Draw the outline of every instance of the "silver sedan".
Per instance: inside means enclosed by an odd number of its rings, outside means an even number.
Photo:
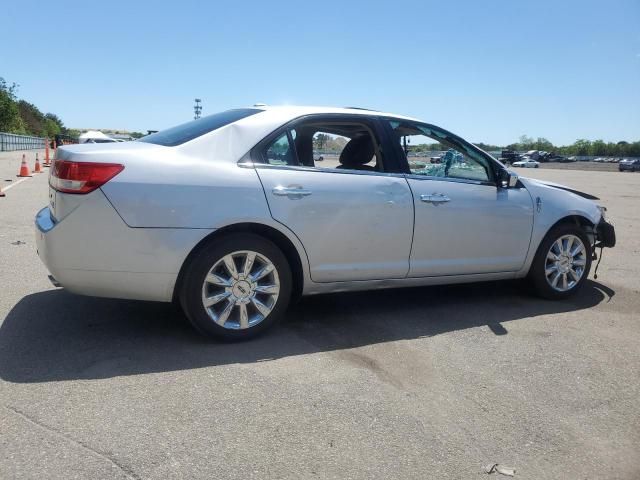
[[[126,143],[62,146],[50,171],[49,205],[36,215],[37,251],[58,285],[78,294],[180,303],[190,321],[202,333],[224,338],[247,338],[268,329],[284,313],[291,297],[340,291],[527,278],[535,292],[547,298],[562,299],[576,292],[587,278],[596,246],[614,247],[615,234],[594,197],[562,186],[519,177],[485,152],[442,128],[408,117],[354,108],[258,107],[225,111]]]

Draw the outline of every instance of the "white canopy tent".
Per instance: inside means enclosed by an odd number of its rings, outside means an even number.
[[[116,140],[99,131],[94,131],[90,130],[81,134],[79,137],[79,143],[96,143],[115,142]]]

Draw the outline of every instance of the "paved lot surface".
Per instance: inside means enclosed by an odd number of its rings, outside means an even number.
[[[539,168],[542,169],[575,170],[577,170],[611,172],[619,172],[619,165],[616,163],[592,162],[576,162],[560,163],[552,162],[550,163],[542,163]],[[514,170],[520,172],[527,171],[530,169],[515,167]]]
[[[601,196],[618,228],[619,247],[606,251],[597,281],[589,281],[581,295],[563,303],[533,299],[518,284],[498,283],[325,296],[303,300],[274,333],[245,344],[217,344],[196,336],[173,308],[162,304],[78,297],[51,287],[34,250],[32,217],[47,202],[46,175],[37,176],[12,188],[0,202],[0,479],[131,478],[135,479],[290,478],[482,478],[484,464],[497,462],[517,469],[516,478],[640,479],[640,175],[539,169],[526,174],[568,184]]]

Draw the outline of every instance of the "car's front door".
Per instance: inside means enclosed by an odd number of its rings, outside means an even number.
[[[311,277],[314,282],[326,282],[402,278],[408,274],[413,224],[413,199],[406,180],[401,173],[385,172],[385,159],[374,126],[363,121],[315,118],[277,132],[251,153],[273,218],[287,227],[300,239],[308,256]]]
[[[533,201],[525,188],[497,188],[492,165],[487,158],[457,137],[435,127],[421,124],[390,122],[390,127],[397,141],[398,150],[408,162],[409,173],[407,179],[413,194],[415,209],[415,220],[413,244],[410,259],[410,277],[476,274],[518,271],[523,266],[529,247],[533,222]],[[431,160],[439,157],[434,164]]]

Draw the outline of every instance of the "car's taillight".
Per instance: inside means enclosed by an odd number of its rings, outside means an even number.
[[[110,180],[124,169],[124,165],[112,163],[77,162],[61,160],[55,160],[51,168],[49,182],[51,187],[60,192],[80,194],[86,194],[98,188]]]

